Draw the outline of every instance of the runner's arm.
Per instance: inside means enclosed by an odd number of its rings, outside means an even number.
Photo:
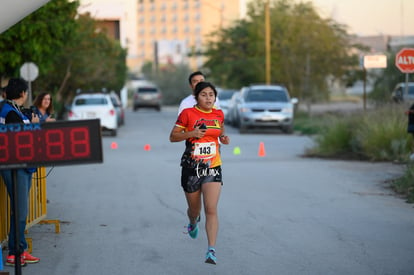
[[[185,131],[184,128],[178,126],[174,126],[170,134],[170,142],[178,142],[191,138],[200,138],[204,137],[206,130],[204,129],[199,129],[199,127],[197,127],[192,131]]]

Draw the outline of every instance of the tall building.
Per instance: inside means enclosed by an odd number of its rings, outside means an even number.
[[[200,53],[204,50],[208,41],[216,38],[209,36],[213,32],[227,27],[234,21],[241,17],[243,0],[218,0],[214,1],[206,0],[81,0],[80,13],[88,12],[98,21],[101,28],[106,30],[111,37],[118,39],[123,47],[128,48],[127,64],[131,71],[139,72],[142,66],[147,62],[157,63],[160,67],[171,63],[175,64],[184,63],[194,69],[200,68],[203,64],[204,58]]]

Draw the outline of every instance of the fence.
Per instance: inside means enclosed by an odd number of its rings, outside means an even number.
[[[33,175],[32,184],[29,196],[29,208],[26,229],[27,230],[34,225],[40,223],[51,223],[55,224],[55,232],[60,233],[60,224],[58,220],[45,220],[47,213],[46,171],[45,167],[39,167]],[[5,242],[7,240],[10,223],[10,204],[7,192],[7,190],[2,178],[0,176],[0,244]],[[29,246],[29,250],[31,250],[31,239],[27,237]]]

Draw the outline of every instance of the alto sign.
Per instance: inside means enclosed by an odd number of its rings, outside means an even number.
[[[403,49],[399,51],[396,55],[395,60],[395,64],[398,69],[403,73],[414,73],[414,48],[403,48]]]

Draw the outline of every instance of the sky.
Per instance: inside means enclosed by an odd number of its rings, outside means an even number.
[[[310,0],[317,9],[322,18],[329,17],[340,23],[347,24],[349,33],[355,34],[363,36],[384,34],[385,35],[414,35],[414,0]]]
[[[312,2],[322,18],[332,18],[337,22],[348,26],[348,32],[351,34],[356,34],[361,36],[380,35],[414,35],[414,0],[295,0],[298,2]],[[241,13],[245,14],[245,3],[252,0],[241,0]]]

